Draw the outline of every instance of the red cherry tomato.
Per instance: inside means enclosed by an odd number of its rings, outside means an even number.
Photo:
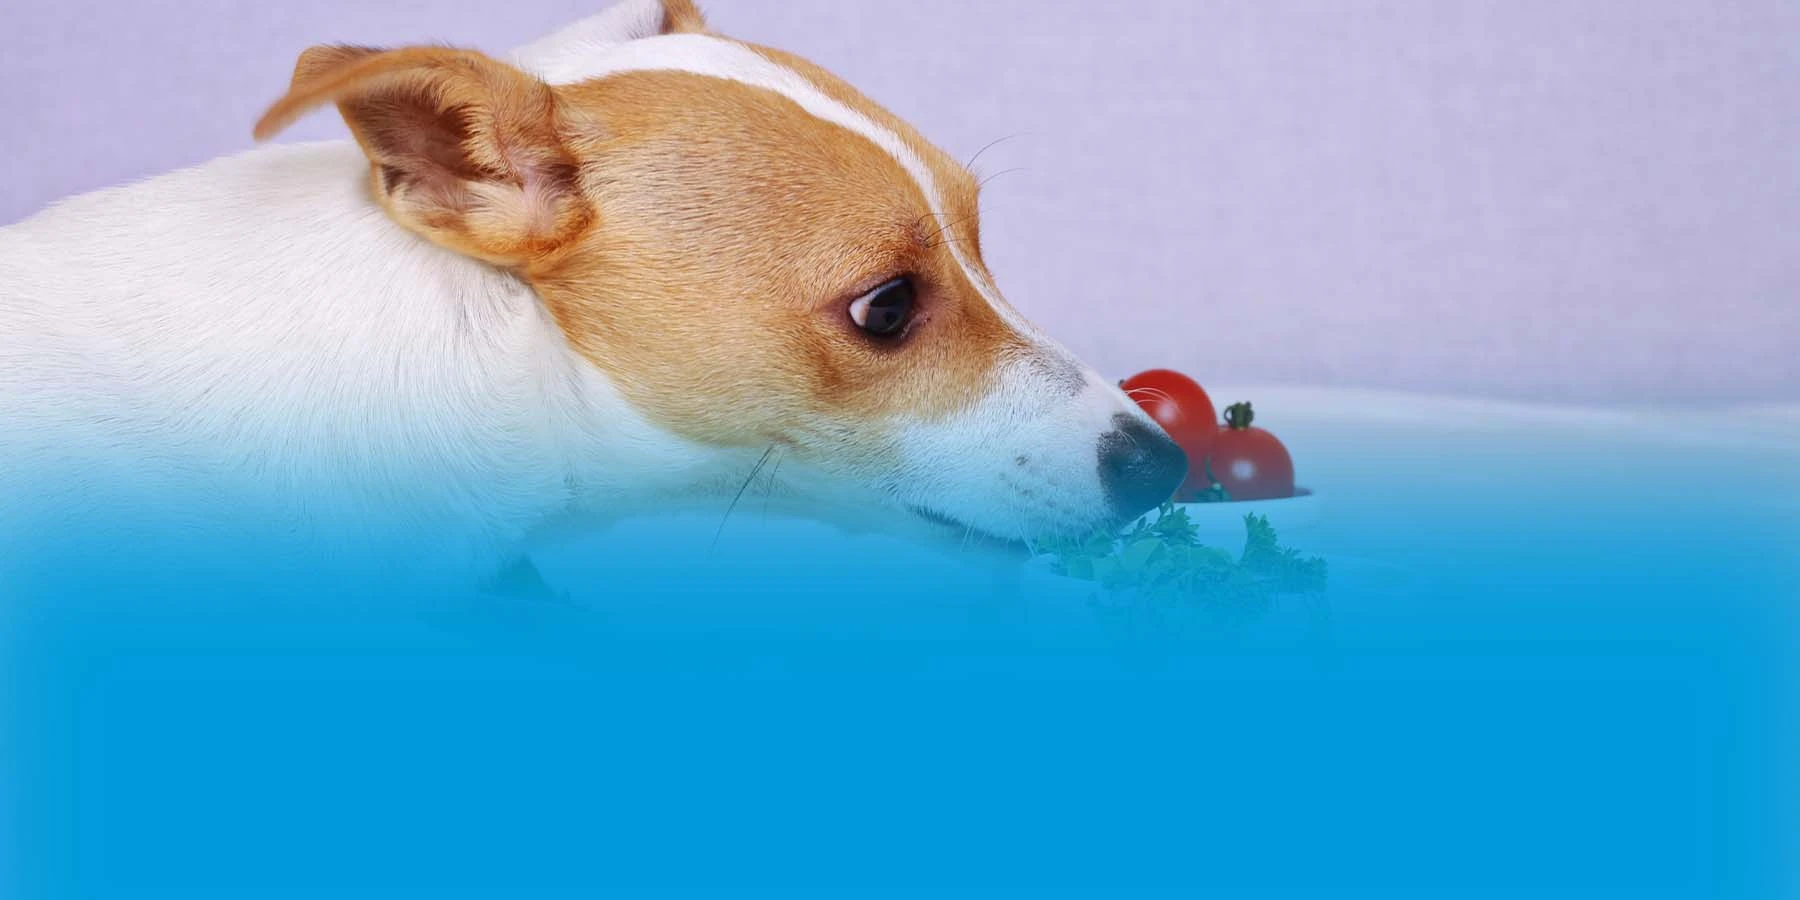
[[[1228,406],[1225,412],[1226,426],[1217,433],[1208,456],[1201,467],[1203,481],[1207,470],[1232,500],[1255,500],[1293,497],[1295,492],[1295,480],[1292,459],[1285,447],[1273,434],[1261,428],[1252,427],[1253,411],[1250,403],[1239,403]]]
[[[1217,413],[1211,399],[1198,383],[1181,373],[1166,369],[1154,369],[1140,373],[1120,382],[1120,386],[1186,453],[1191,460],[1198,461],[1206,456],[1218,431]]]

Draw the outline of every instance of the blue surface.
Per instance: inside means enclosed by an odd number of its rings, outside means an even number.
[[[1333,560],[1328,616],[1283,608],[1306,627],[1167,639],[1113,632],[1074,612],[1048,618],[945,569],[871,575],[864,559],[809,546],[812,567],[634,551],[588,560],[609,582],[559,585],[591,600],[622,584],[662,592],[667,615],[607,607],[442,621],[327,605],[305,612],[147,605],[128,610],[13,609],[6,650],[6,898],[773,896],[1752,898],[1793,896],[1796,825],[1793,504],[1769,490],[1793,457],[1751,449],[1716,451],[1722,474],[1703,486],[1646,486],[1668,449],[1600,439],[1519,453],[1478,435],[1443,434],[1429,447],[1389,437],[1351,440],[1315,471],[1331,518],[1288,541]]]

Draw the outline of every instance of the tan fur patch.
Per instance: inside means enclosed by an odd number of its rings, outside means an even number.
[[[865,138],[813,117],[780,95],[739,83],[675,72],[638,72],[561,89],[567,103],[593,113],[604,129],[569,143],[584,165],[583,190],[602,219],[555,261],[527,272],[575,347],[608,375],[634,404],[665,427],[700,441],[727,445],[816,444],[841,452],[847,440],[877,454],[892,421],[947,416],[982,394],[999,356],[1018,339],[973,288],[943,244],[926,198],[897,161]],[[904,340],[892,346],[870,340],[850,323],[847,304],[859,294],[901,275],[914,278],[919,290],[917,322]]]
[[[980,253],[978,220],[979,204],[979,185],[971,172],[922,136],[911,124],[889,112],[831,73],[805,59],[780,50],[751,44],[741,44],[805,78],[832,99],[862,114],[900,138],[932,172],[943,205],[944,219],[937,227],[943,229],[939,238],[960,240],[974,263],[985,266]]]

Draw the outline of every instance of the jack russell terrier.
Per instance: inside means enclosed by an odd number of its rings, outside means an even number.
[[[140,514],[166,530],[249,529],[315,547],[353,547],[383,527],[407,536],[421,567],[479,577],[514,565],[545,530],[693,503],[724,503],[772,453],[780,459],[774,491],[826,521],[855,509],[935,532],[1019,541],[1126,522],[1170,496],[1187,471],[1184,454],[1132,401],[1027,321],[1003,299],[981,257],[975,180],[964,167],[845,83],[799,57],[711,34],[691,0],[630,0],[515,53],[509,62],[459,48],[318,46],[301,54],[288,90],[253,128],[260,141],[322,104],[335,104],[355,140],[264,147],[136,184],[75,197],[0,231],[0,539],[14,547]]]

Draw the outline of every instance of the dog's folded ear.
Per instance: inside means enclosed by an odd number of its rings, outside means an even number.
[[[577,185],[578,165],[561,138],[563,112],[553,88],[535,77],[477,52],[436,47],[383,50],[363,47],[333,46],[308,49],[298,60],[289,92],[266,112],[253,131],[258,140],[270,138],[312,108],[333,101],[371,162],[373,189],[390,214],[407,227],[444,246],[499,265],[519,267],[553,252],[583,230],[592,214]]]

